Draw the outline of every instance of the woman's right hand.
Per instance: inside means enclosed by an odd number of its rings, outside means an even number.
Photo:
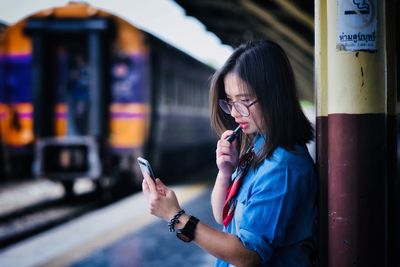
[[[235,140],[231,143],[225,139],[234,133],[232,130],[227,130],[222,134],[220,139],[217,144],[216,155],[216,163],[220,173],[225,177],[230,177],[233,172],[234,168],[237,167],[239,154],[237,146],[237,141]]]

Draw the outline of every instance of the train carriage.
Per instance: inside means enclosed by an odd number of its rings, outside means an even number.
[[[4,115],[3,110],[3,104],[4,94],[3,96],[4,91],[0,89],[0,177],[4,177],[5,173],[5,156],[4,145],[2,141],[3,139],[2,125],[1,122]],[[0,88],[4,88],[4,75],[3,71],[4,69],[3,65],[3,61],[1,58],[2,54],[3,56],[4,46],[4,40],[5,30],[7,26],[6,24],[0,22]]]
[[[215,137],[210,128],[208,109],[208,80],[215,70],[118,17],[85,4],[72,2],[62,7],[42,11],[28,17],[7,29],[5,33],[5,45],[0,59],[4,78],[0,107],[2,116],[0,115],[2,144],[7,152],[12,174],[21,168],[21,163],[33,164],[34,175],[62,181],[68,193],[72,191],[74,181],[81,177],[87,177],[97,182],[106,181],[113,183],[123,180],[127,182],[141,181],[136,162],[138,156],[149,158],[158,175],[176,175],[214,160],[205,154],[213,151]]]

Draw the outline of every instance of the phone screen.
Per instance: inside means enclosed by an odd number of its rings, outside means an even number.
[[[138,157],[137,160],[142,173],[144,176],[144,173],[146,173],[154,180],[156,179],[151,167],[150,163],[145,159],[140,157]]]

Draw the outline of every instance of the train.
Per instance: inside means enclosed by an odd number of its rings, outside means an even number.
[[[5,175],[4,153],[4,147],[2,142],[0,142],[0,177],[4,177]],[[3,51],[2,50],[4,42],[4,38],[5,30],[7,26],[5,23],[0,22],[0,53],[1,55]],[[0,66],[0,84],[3,84],[3,78],[4,78],[1,71],[3,66],[1,64]],[[2,140],[2,132],[0,128],[0,140]],[[1,121],[1,116],[0,119]]]
[[[6,177],[31,176],[54,180],[63,184],[66,194],[72,194],[76,179],[85,178],[92,179],[98,188],[111,187],[118,184],[125,188],[138,187],[142,179],[136,159],[140,156],[149,159],[158,177],[173,178],[214,161],[214,153],[216,138],[210,126],[208,92],[210,77],[214,74],[214,69],[119,17],[83,2],[71,2],[63,6],[43,10],[5,28],[0,51],[0,130],[3,170]]]

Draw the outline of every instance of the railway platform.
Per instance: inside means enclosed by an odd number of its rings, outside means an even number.
[[[174,234],[168,231],[167,223],[149,214],[147,205],[142,192],[138,192],[112,204],[96,210],[44,232],[0,250],[0,266],[6,267],[51,266],[128,266],[132,267],[173,266],[180,266],[184,261],[186,265],[194,267],[212,266],[215,259],[194,244],[186,244],[176,238]],[[208,171],[204,179],[195,178],[182,184],[172,185],[184,209],[189,213],[194,214],[207,224],[219,228],[213,220],[210,202],[210,196],[214,174]]]
[[[62,186],[49,180],[35,179],[30,180],[26,179],[23,180],[2,182],[0,189],[0,215],[4,215],[24,208],[33,204],[48,200],[54,199],[62,197],[63,193]]]
[[[10,213],[27,208],[27,207],[45,202],[62,198],[64,194],[63,186],[59,183],[46,179],[37,179],[31,178],[31,179],[25,178],[27,179],[11,180],[0,183],[0,217]],[[79,195],[94,190],[94,186],[92,182],[86,179],[78,179],[74,188],[75,193]]]

